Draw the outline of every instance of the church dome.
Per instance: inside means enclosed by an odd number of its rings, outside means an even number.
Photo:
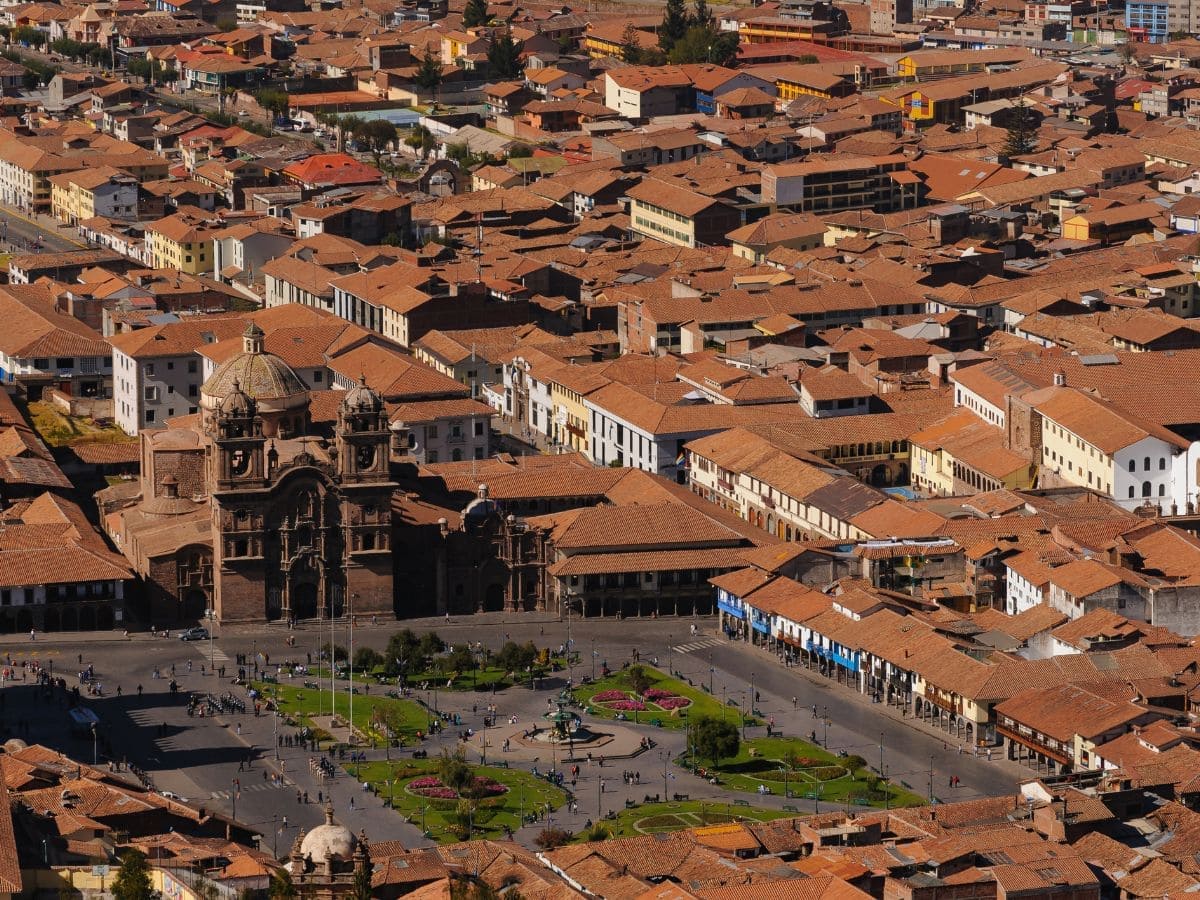
[[[227,360],[219,366],[202,387],[202,393],[216,399],[223,399],[238,386],[249,396],[259,402],[283,400],[307,393],[307,388],[292,368],[279,357],[263,350],[264,332],[256,324],[250,323],[243,334],[243,351]]]
[[[195,510],[198,505],[193,500],[178,496],[178,489],[179,483],[173,474],[167,474],[160,482],[164,492],[148,500],[141,506],[142,514],[158,517],[169,517],[187,514]]]
[[[263,419],[263,433],[268,436],[282,435],[287,436],[303,433],[309,399],[308,388],[291,367],[280,357],[264,350],[264,333],[258,325],[250,322],[243,334],[243,350],[220,365],[202,386],[200,402],[206,424],[210,424],[215,414],[244,417],[256,414]]]
[[[383,407],[383,401],[380,395],[368,386],[364,375],[360,375],[360,382],[348,391],[342,401],[343,408],[349,412],[380,412]]]
[[[310,858],[315,865],[323,863],[328,859],[345,863],[351,861],[357,844],[356,838],[349,829],[334,822],[332,806],[327,805],[325,810],[326,822],[306,834],[301,843],[300,856]]]

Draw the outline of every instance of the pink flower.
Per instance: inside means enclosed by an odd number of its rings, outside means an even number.
[[[457,792],[447,787],[429,787],[415,790],[414,793],[434,799],[444,799],[451,800],[459,798]]]
[[[673,692],[661,689],[651,688],[643,692],[643,697],[648,700],[657,700],[661,698],[667,698],[676,696]]]
[[[611,709],[625,711],[644,711],[646,707],[645,703],[637,700],[624,699],[606,704]]]
[[[656,705],[665,710],[669,710],[681,708],[691,705],[691,701],[686,698],[677,696],[673,696],[660,699],[655,701]]]
[[[605,702],[619,700],[623,700],[627,698],[626,693],[618,690],[606,690],[593,695],[592,700],[595,702]]]
[[[430,775],[418,778],[409,783],[408,787],[412,789],[434,788],[443,786],[437,776]]]

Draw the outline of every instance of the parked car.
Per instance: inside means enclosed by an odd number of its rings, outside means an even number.
[[[183,641],[190,641],[207,640],[210,634],[206,628],[197,626],[185,630],[180,633],[179,639]]]

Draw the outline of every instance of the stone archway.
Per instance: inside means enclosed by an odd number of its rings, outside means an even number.
[[[888,469],[885,464],[878,464],[872,468],[870,478],[870,483],[875,486],[884,486],[888,484],[889,480]]]
[[[207,592],[200,588],[190,588],[184,594],[182,603],[181,616],[186,621],[198,621],[205,617],[208,607],[208,599]]]
[[[291,609],[294,619],[313,619],[317,617],[319,604],[319,594],[317,586],[314,582],[305,580],[293,583],[291,590]]]

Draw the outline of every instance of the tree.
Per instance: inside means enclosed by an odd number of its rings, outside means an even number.
[[[467,0],[462,17],[463,26],[468,28],[487,24],[491,17],[487,0]]]
[[[566,844],[572,839],[572,834],[568,830],[551,826],[541,830],[535,838],[535,843],[537,847],[543,850],[551,850]]]
[[[287,869],[279,868],[272,873],[268,894],[269,900],[292,900],[297,897],[298,893],[292,881],[290,873]]]
[[[689,728],[691,743],[700,755],[709,759],[714,767],[719,765],[720,759],[735,756],[740,748],[740,736],[737,724],[733,721],[723,721],[718,718],[701,716],[691,721]]]
[[[121,856],[121,865],[111,887],[112,896],[117,900],[151,900],[159,895],[153,890],[148,866],[145,855],[136,849],[128,849]]]
[[[623,61],[631,65],[637,65],[641,63],[643,50],[641,46],[642,34],[632,21],[627,21],[621,36],[621,57]]]
[[[287,112],[290,105],[289,95],[285,92],[276,88],[262,88],[254,94],[255,99],[261,108],[277,117],[283,117]]]
[[[628,669],[625,675],[626,682],[636,694],[641,695],[652,686],[653,683],[646,670],[642,665],[634,665]]]
[[[141,78],[144,82],[149,83],[153,73],[153,68],[151,64],[147,59],[135,57],[129,60],[126,67],[128,72],[131,76]]]
[[[721,32],[710,26],[706,27],[696,25],[689,28],[681,40],[675,43],[668,55],[669,61],[675,64],[700,63],[711,63],[726,65],[736,60],[738,36],[735,32]]]
[[[365,123],[361,129],[356,134],[356,138],[366,143],[374,156],[377,166],[381,156],[398,138],[397,130],[394,124],[382,119],[376,119]]]
[[[426,90],[433,91],[437,89],[442,82],[443,76],[441,63],[433,54],[431,49],[427,46],[413,81],[420,87]]]
[[[669,53],[674,46],[686,33],[690,24],[690,18],[687,12],[684,0],[667,0],[662,21],[658,33],[658,42],[663,51]]]
[[[359,671],[368,672],[383,664],[384,657],[377,651],[368,647],[361,647],[355,651],[353,659],[354,668]]]
[[[488,50],[488,62],[492,76],[505,79],[518,77],[522,71],[522,64],[520,58],[521,44],[512,37],[511,30],[506,29],[494,38]]]
[[[1037,148],[1037,128],[1033,112],[1021,100],[1012,110],[1012,118],[1008,127],[1006,139],[1001,155],[1010,160],[1015,157],[1031,153]]]
[[[474,662],[474,656],[466,645],[459,645],[450,654],[440,657],[437,661],[439,669],[443,674],[463,673],[472,669]]]
[[[712,13],[707,4],[707,0],[695,0],[692,20],[693,24],[710,29],[714,23],[714,18]]]
[[[14,42],[20,43],[34,47],[42,47],[47,41],[47,34],[36,28],[31,26],[21,26],[14,29],[11,34]]]
[[[512,159],[529,158],[533,156],[533,148],[526,144],[516,144],[508,151],[508,158]]]
[[[356,865],[351,893],[352,900],[372,900],[372,866],[368,864]]]
[[[436,140],[427,127],[419,125],[412,129],[411,133],[406,137],[404,142],[408,146],[418,150],[423,158],[436,147]]]
[[[469,788],[473,779],[473,773],[461,749],[452,754],[448,750],[444,750],[438,761],[438,777],[444,786],[452,789],[461,794]]]
[[[510,641],[505,643],[496,655],[496,663],[506,671],[520,673],[531,667],[536,659],[537,655],[537,647],[530,641],[523,645],[519,645],[514,642]]]
[[[334,662],[343,662],[349,659],[349,655],[345,646],[341,645],[333,645],[332,658]],[[330,653],[330,642],[325,642],[321,647],[321,652],[328,660]]]

